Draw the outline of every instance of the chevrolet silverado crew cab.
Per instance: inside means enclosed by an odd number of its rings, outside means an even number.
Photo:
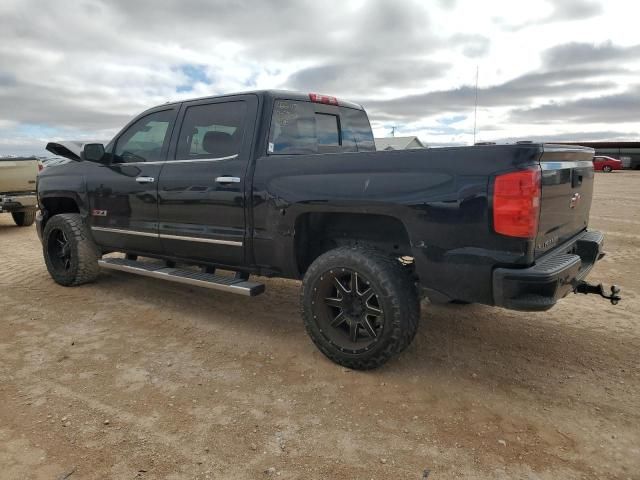
[[[603,253],[603,234],[587,230],[594,178],[591,148],[531,143],[377,152],[367,115],[361,106],[323,95],[273,91],[262,91],[164,104],[146,111],[127,124],[108,145],[49,143],[48,150],[76,161],[45,169],[39,177],[37,225],[48,270],[55,281],[67,287],[95,280],[101,267],[247,295],[261,294],[265,287],[249,275],[301,279],[302,314],[309,337],[328,358],[350,368],[364,369],[377,367],[408,346],[418,330],[421,296],[436,302],[475,302],[519,310],[545,311],[570,292],[603,293],[602,288],[582,281]],[[617,303],[617,290],[607,297]]]
[[[32,226],[35,220],[37,206],[36,193],[36,179],[39,169],[39,161],[34,157],[0,157],[0,213],[10,213],[16,225],[21,226]]]

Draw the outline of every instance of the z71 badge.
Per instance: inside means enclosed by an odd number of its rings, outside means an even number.
[[[92,213],[92,216],[105,217],[107,216],[107,210],[103,210],[93,209],[91,213]]]

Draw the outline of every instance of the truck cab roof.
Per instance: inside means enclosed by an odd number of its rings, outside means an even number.
[[[302,101],[332,104],[336,104],[341,106],[359,110],[365,110],[362,105],[332,96],[310,92],[310,93],[295,91],[272,89],[267,90],[259,90],[240,92],[229,93],[202,97],[197,97],[176,101],[166,103],[165,105],[178,105],[186,102],[199,101],[210,99],[215,99],[238,96],[239,95],[255,95],[264,99],[273,101],[281,99],[286,100]],[[157,105],[154,109],[161,105]]]

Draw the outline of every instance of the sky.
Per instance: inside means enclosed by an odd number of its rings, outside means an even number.
[[[362,104],[368,112],[376,137],[390,136],[393,126],[397,136],[416,135],[430,146],[473,145],[477,78],[476,141],[511,141],[529,139],[537,141],[640,140],[640,4],[626,0],[529,0],[525,2],[489,0],[326,0],[320,1],[166,0],[1,0],[0,13],[0,154],[44,154],[44,145],[51,140],[110,140],[126,122],[147,108],[169,101],[227,93],[274,88],[323,93]]]

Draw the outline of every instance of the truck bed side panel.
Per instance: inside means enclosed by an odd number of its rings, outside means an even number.
[[[469,148],[452,148],[381,152],[305,155],[274,155],[257,158],[253,186],[254,250],[256,265],[294,279],[300,276],[293,253],[296,220],[300,215],[311,212],[332,212],[386,215],[399,219],[407,230],[421,283],[452,298],[467,298],[491,300],[491,269],[500,264],[529,264],[533,256],[533,241],[496,236],[492,231],[489,211],[489,186],[493,175],[537,164],[540,154],[540,147],[513,145]],[[454,265],[456,274],[450,275]]]

